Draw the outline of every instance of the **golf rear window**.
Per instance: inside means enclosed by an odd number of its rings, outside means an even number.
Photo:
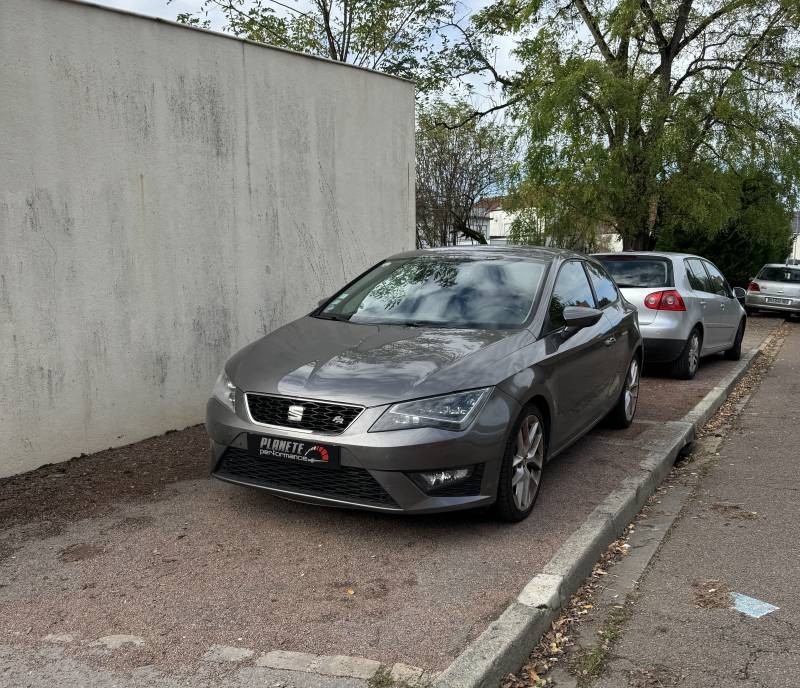
[[[758,275],[757,279],[768,281],[791,283],[800,283],[800,269],[792,268],[787,266],[785,267],[764,267]]]
[[[614,279],[618,286],[622,288],[665,288],[674,286],[671,262],[664,258],[629,255],[622,255],[618,256],[596,256],[603,264],[606,269]]]

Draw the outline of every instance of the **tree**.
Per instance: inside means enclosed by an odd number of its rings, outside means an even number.
[[[682,191],[675,195],[672,189],[667,191],[664,206],[669,209],[670,224],[664,226],[658,240],[657,249],[694,253],[706,256],[716,264],[732,284],[744,287],[765,263],[785,261],[791,250],[791,213],[787,211],[784,196],[785,191],[778,180],[766,171],[752,170],[745,177],[729,172],[709,172],[713,177],[707,184],[723,191],[718,197],[724,200],[729,219],[720,229],[713,220],[709,225],[702,217],[686,218],[682,207],[669,207],[674,204],[683,205]],[[676,185],[680,187],[693,182],[687,180]],[[710,217],[717,213],[712,208]]]
[[[756,167],[781,180],[787,203],[793,204],[800,170],[800,39],[800,2],[789,0],[500,0],[475,16],[473,27],[462,32],[475,69],[486,71],[506,96],[504,103],[520,121],[528,146],[515,195],[522,207],[532,202],[548,207],[549,224],[612,225],[623,237],[626,248],[652,248],[669,216],[665,196],[674,177],[688,178],[701,168],[724,172]],[[518,36],[516,55],[522,67],[514,73],[499,73],[482,45],[493,37],[510,33]],[[706,177],[696,177],[700,194],[691,193],[685,202],[705,204]],[[465,120],[482,114],[472,111]]]
[[[452,129],[438,125],[439,122],[464,118],[471,109],[464,103],[454,104],[438,101],[428,106],[420,106],[417,117],[416,154],[416,222],[418,246],[437,246],[455,244],[458,237],[466,237],[485,244],[487,239],[475,222],[475,212],[479,200],[501,192],[513,152],[511,141],[504,127],[496,121],[474,119],[460,127]]]
[[[209,11],[216,10],[225,18],[227,30],[238,36],[265,43],[416,80],[418,89],[426,92],[443,84],[447,78],[447,66],[454,57],[445,27],[455,23],[456,0],[306,0],[198,0],[200,7],[197,13],[180,13],[177,18],[179,22],[206,28],[210,27]]]

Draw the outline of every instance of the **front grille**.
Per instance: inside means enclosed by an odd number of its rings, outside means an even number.
[[[247,393],[246,400],[251,416],[256,422],[283,427],[303,429],[326,434],[339,434],[348,427],[362,411],[364,407],[325,402],[321,402],[267,395]],[[292,421],[288,419],[290,406],[303,406],[302,421]]]
[[[265,459],[249,454],[246,450],[230,447],[224,454],[215,472],[217,477],[248,482],[255,485],[288,490],[306,495],[331,498],[397,508],[397,504],[378,482],[364,469],[348,466],[342,466],[337,469],[329,469]]]
[[[480,495],[482,481],[484,470],[484,464],[476,464],[473,469],[473,473],[467,479],[429,492],[430,496],[466,497]]]

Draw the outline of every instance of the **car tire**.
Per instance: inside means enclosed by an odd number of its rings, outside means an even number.
[[[518,522],[526,518],[532,510],[540,491],[543,468],[547,458],[547,429],[542,412],[535,404],[529,404],[522,410],[513,427],[503,455],[497,491],[497,499],[494,506],[497,517],[506,522]]]
[[[702,349],[702,336],[699,327],[695,326],[692,330],[679,357],[672,363],[671,368],[672,376],[678,379],[690,380],[694,378],[699,367],[700,353]]]
[[[741,360],[742,343],[746,325],[745,319],[743,318],[740,323],[737,332],[732,348],[725,351],[724,355],[727,360],[736,361]]]
[[[632,424],[638,403],[639,389],[641,374],[641,357],[637,354],[632,358],[628,367],[624,383],[617,402],[607,417],[607,423],[611,428],[622,429],[628,428]]]

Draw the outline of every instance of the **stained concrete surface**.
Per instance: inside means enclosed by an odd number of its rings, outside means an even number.
[[[591,511],[647,453],[648,438],[657,437],[662,422],[680,417],[728,371],[730,364],[717,358],[704,363],[696,380],[689,383],[657,377],[643,379],[641,409],[650,418],[621,433],[598,429],[549,466],[535,515],[516,526],[501,525],[482,513],[408,519],[298,505],[215,481],[193,479],[167,483],[148,496],[123,497],[85,520],[76,512],[53,516],[54,526],[42,534],[34,516],[1,532],[0,549],[8,555],[0,564],[0,631],[8,643],[5,656],[7,671],[20,672],[42,648],[44,636],[69,633],[74,639],[62,648],[63,660],[129,681],[145,666],[169,676],[194,676],[206,670],[202,658],[213,644],[249,648],[259,653],[277,649],[360,656],[389,664],[400,661],[430,670],[443,668],[498,615]],[[100,655],[90,646],[97,638],[114,634],[141,635],[146,644]],[[765,318],[753,322],[745,346],[753,346],[781,321]],[[75,467],[91,462],[97,472],[105,470],[97,455],[74,463]],[[184,432],[165,437],[174,451],[184,440]]]

